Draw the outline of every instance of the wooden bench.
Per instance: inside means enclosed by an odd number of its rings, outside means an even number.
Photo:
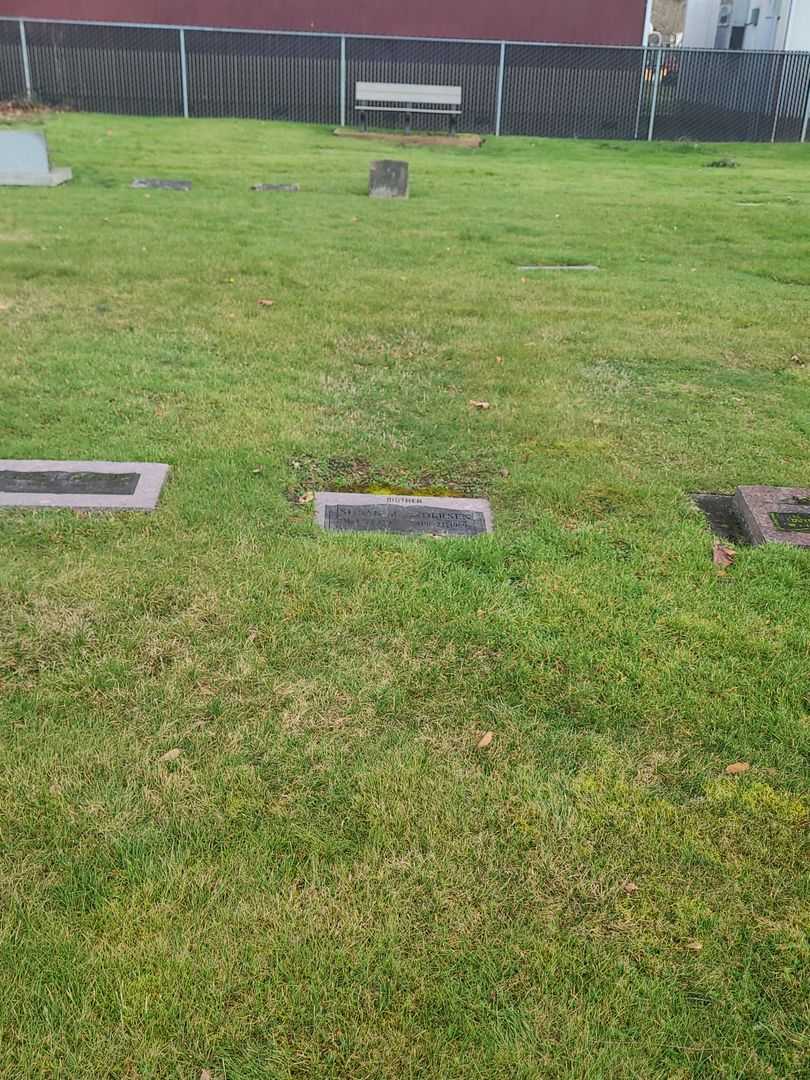
[[[410,133],[412,115],[417,114],[436,114],[449,116],[451,134],[455,134],[457,119],[461,114],[462,87],[450,86],[357,82],[355,89],[355,110],[361,114],[364,132],[368,130],[368,112],[401,112],[406,114],[406,133]]]

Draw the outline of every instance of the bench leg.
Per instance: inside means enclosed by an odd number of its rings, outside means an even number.
[[[411,132],[412,119],[411,113],[406,113],[406,119],[405,134],[410,136]]]
[[[361,112],[362,130],[365,134],[368,130],[368,115],[366,111]]]
[[[456,135],[457,131],[457,118],[455,115],[451,115],[450,120],[450,135],[452,136]]]

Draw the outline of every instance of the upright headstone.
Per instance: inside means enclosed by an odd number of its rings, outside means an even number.
[[[375,198],[407,198],[409,194],[409,167],[407,162],[392,160],[378,160],[371,163],[369,178],[369,196]]]
[[[734,507],[754,545],[769,542],[810,549],[810,488],[771,487],[760,485],[738,486],[734,498]]]
[[[26,130],[0,130],[0,186],[56,186],[72,179],[72,170],[66,167],[60,168],[51,168],[46,136],[42,132]]]

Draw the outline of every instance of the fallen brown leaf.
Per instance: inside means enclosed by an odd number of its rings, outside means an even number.
[[[491,731],[487,731],[479,740],[476,748],[480,750],[488,748],[492,744],[494,737],[494,733]]]
[[[749,763],[743,762],[737,762],[728,765],[725,769],[725,774],[733,776],[742,774],[750,770],[751,767]]]
[[[266,298],[262,298],[257,301],[257,305],[261,306],[269,307],[273,306],[274,302],[272,299]]]
[[[496,356],[496,362],[499,366],[503,364],[503,357],[501,356]]]
[[[685,948],[690,951],[696,953],[700,953],[703,949],[703,944],[697,940],[693,940],[686,943]]]
[[[713,561],[715,565],[722,569],[724,569],[732,565],[736,554],[734,550],[722,544],[714,544],[713,553]]]
[[[181,755],[183,751],[179,748],[173,748],[162,755],[159,759],[160,762],[171,762],[177,760]]]
[[[200,1075],[199,1080],[213,1080],[213,1075],[209,1069],[203,1069]]]
[[[308,491],[298,497],[297,502],[302,505],[310,503],[314,500],[315,496],[314,491]]]
[[[490,408],[490,404],[488,401],[471,399],[469,402],[470,405],[478,409],[483,410],[487,410]]]
[[[639,886],[635,882],[631,881],[627,881],[623,883],[622,887],[625,893],[629,895],[633,895],[639,891]]]

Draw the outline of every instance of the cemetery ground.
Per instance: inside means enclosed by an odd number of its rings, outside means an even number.
[[[687,495],[748,484],[807,485],[810,444],[810,147],[657,145],[491,138],[479,151],[409,148],[411,199],[391,203],[366,198],[368,161],[390,150],[313,127],[230,121],[153,120],[59,114],[45,121],[54,161],[75,171],[63,188],[0,191],[0,336],[2,456],[168,462],[173,470],[155,513],[0,512],[1,911],[0,1075],[7,1078],[585,1078],[798,1077],[807,1065],[807,770],[810,563],[808,553],[773,545],[739,549],[728,569],[712,565],[712,536]],[[324,533],[313,526],[311,492],[322,489],[452,493],[491,499],[496,532],[470,540]],[[134,176],[192,179],[190,192],[131,190]],[[599,273],[520,272],[520,264],[597,264]],[[250,191],[258,182],[300,182],[300,193]],[[703,167],[733,155],[737,169]]]

